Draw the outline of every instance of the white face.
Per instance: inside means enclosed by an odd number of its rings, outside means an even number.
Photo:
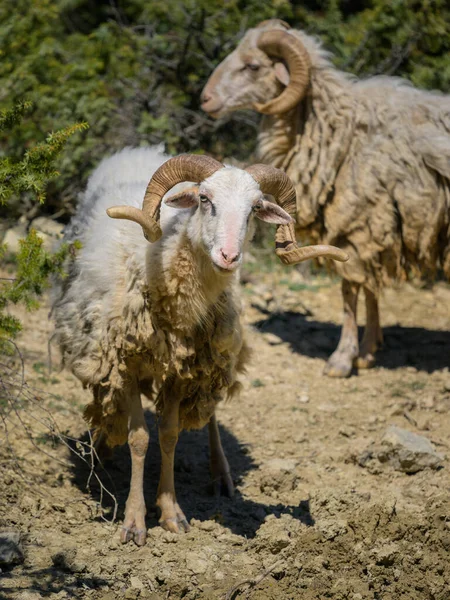
[[[202,247],[217,270],[224,273],[230,273],[236,270],[241,263],[244,245],[248,237],[249,228],[253,215],[262,220],[271,223],[286,224],[292,221],[291,217],[278,205],[266,200],[258,185],[251,175],[245,171],[232,167],[224,167],[202,182],[199,187],[186,190],[165,200],[166,205],[176,208],[198,207],[188,224],[188,235],[193,243]]]

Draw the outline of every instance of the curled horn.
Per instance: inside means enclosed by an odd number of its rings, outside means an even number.
[[[311,64],[309,54],[300,40],[295,36],[285,31],[274,29],[276,30],[262,32],[257,41],[257,47],[269,56],[283,59],[286,63],[290,74],[290,81],[288,85],[280,95],[266,103],[255,103],[254,108],[258,111],[265,114],[280,114],[288,111],[298,104],[305,95],[309,84]]]
[[[211,157],[186,154],[169,159],[154,173],[147,187],[144,198],[142,210],[131,206],[115,206],[107,209],[107,214],[112,218],[130,220],[140,224],[148,241],[155,242],[161,237],[162,233],[159,222],[160,216],[160,206],[163,196],[175,185],[184,181],[190,181],[201,182],[218,170],[223,168],[223,164]]]
[[[268,28],[268,26],[280,26],[287,30],[291,28],[289,24],[287,22],[280,19],[274,19],[276,18],[272,19],[268,19],[261,22],[256,26],[257,29],[264,28]]]
[[[294,223],[296,212],[296,194],[294,186],[287,175],[281,170],[267,165],[257,164],[245,168],[260,186],[261,192],[273,195],[276,202],[294,219],[289,225],[278,225],[276,233],[276,254],[284,264],[295,264],[310,259],[321,257],[327,257],[344,263],[348,259],[348,255],[342,250],[334,246],[322,245],[317,245],[300,247],[296,241]]]

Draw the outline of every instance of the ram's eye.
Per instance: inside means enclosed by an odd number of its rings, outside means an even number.
[[[248,63],[245,65],[245,69],[246,68],[253,71],[257,71],[260,69],[260,65],[256,63]]]
[[[205,195],[201,193],[199,197],[201,202],[204,203],[210,202],[209,198]]]

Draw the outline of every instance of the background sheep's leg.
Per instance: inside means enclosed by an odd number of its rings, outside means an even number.
[[[145,544],[146,536],[147,532],[145,522],[146,509],[143,489],[144,469],[145,458],[149,440],[149,435],[147,426],[145,420],[139,390],[135,383],[132,389],[128,391],[130,409],[128,442],[131,456],[132,470],[129,495],[126,504],[124,524],[121,533],[121,542],[125,543],[133,539],[137,545],[141,546]]]
[[[230,498],[234,493],[234,485],[231,477],[229,465],[222,446],[218,424],[214,413],[208,425],[210,452],[210,465],[215,495],[220,495],[222,488]]]
[[[333,377],[346,377],[350,375],[353,365],[353,361],[358,357],[358,332],[356,316],[357,316],[357,301],[359,289],[359,285],[343,279],[342,286],[342,290],[344,310],[344,317],[340,340],[337,349],[330,357],[324,370],[324,374]]]
[[[164,398],[164,406],[161,419],[159,425],[159,440],[161,452],[161,470],[156,503],[161,512],[159,522],[161,526],[169,531],[176,533],[189,530],[189,525],[183,513],[176,500],[174,480],[174,458],[176,445],[178,440],[179,428],[179,402],[173,398]]]
[[[359,356],[355,363],[358,368],[371,368],[375,362],[375,354],[378,347],[382,344],[383,340],[382,330],[380,326],[378,303],[377,296],[371,291],[364,287],[365,294],[366,312],[366,325],[362,341],[360,347]]]

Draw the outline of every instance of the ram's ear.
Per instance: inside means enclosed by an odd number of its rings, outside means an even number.
[[[293,220],[289,214],[277,204],[264,200],[259,202],[254,208],[255,216],[259,219],[263,221],[268,223],[283,224],[289,224]]]
[[[191,208],[198,205],[199,200],[198,195],[198,186],[193,186],[173,195],[167,197],[164,201],[165,204],[173,208],[177,208],[182,209]]]
[[[288,86],[290,81],[290,77],[289,72],[287,68],[284,63],[280,62],[276,62],[274,66],[276,79],[277,78],[284,86]]]

